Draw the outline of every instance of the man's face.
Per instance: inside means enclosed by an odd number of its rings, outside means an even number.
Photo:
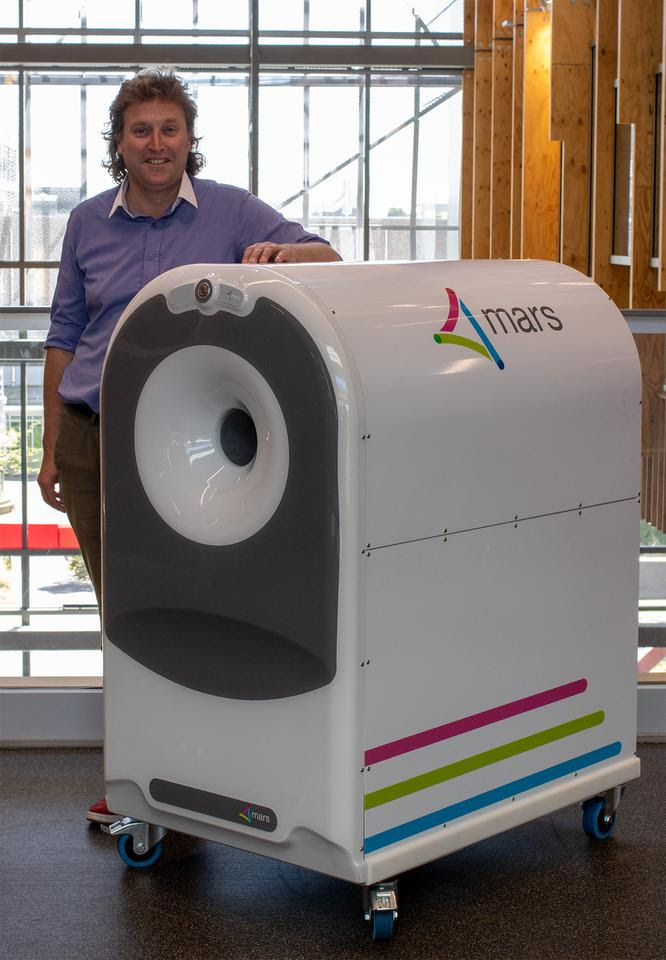
[[[132,186],[145,193],[162,193],[170,188],[179,186],[186,165],[191,144],[183,107],[164,100],[156,99],[129,105],[123,114],[123,131],[117,145],[117,150],[123,157],[131,190]]]

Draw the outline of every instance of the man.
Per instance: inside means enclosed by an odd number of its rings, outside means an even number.
[[[107,167],[119,186],[82,203],[72,212],[63,242],[61,264],[51,312],[51,326],[45,343],[43,460],[38,480],[44,501],[57,510],[66,512],[75,532],[99,602],[101,591],[99,448],[99,395],[102,365],[110,337],[121,312],[146,283],[166,270],[189,263],[278,263],[340,260],[329,244],[278,213],[246,190],[194,178],[204,164],[194,130],[196,106],[182,81],[169,71],[150,69],[124,82],[110,109]],[[92,806],[87,817],[95,822],[111,822],[116,818],[101,800]]]

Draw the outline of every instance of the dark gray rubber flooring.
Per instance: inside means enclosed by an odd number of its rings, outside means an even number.
[[[359,889],[349,884],[212,843],[170,834],[160,863],[144,873],[127,869],[117,855],[114,842],[84,820],[86,805],[100,794],[102,760],[100,750],[10,750],[0,754],[2,836],[0,850],[0,956],[5,960],[187,960],[380,957],[449,960],[661,960],[666,957],[666,835],[665,831],[666,745],[639,746],[643,778],[627,788],[614,838],[596,844],[582,834],[579,808],[572,807],[476,845],[404,875],[400,882],[400,916],[392,942],[373,944],[361,914]]]

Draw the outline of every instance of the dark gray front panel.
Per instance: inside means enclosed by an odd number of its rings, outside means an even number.
[[[250,317],[239,317],[222,312],[208,318],[197,311],[173,315],[161,295],[141,305],[120,330],[108,357],[102,389],[105,508],[103,539],[104,563],[104,629],[109,640],[146,667],[180,684],[212,695],[243,699],[272,699],[299,694],[331,683],[336,671],[339,536],[337,410],[333,387],[318,348],[303,326],[279,305],[265,299],[258,300]],[[285,420],[289,441],[289,469],[285,491],[275,514],[261,530],[243,542],[223,546],[201,545],[177,533],[158,516],[145,494],[136,465],[134,449],[134,418],[142,389],[154,368],[173,352],[195,345],[213,345],[232,351],[256,367],[274,391]]]
[[[149,787],[151,796],[157,801],[186,810],[229,821],[239,825],[267,832],[274,832],[278,823],[276,813],[270,808],[180,784],[155,778],[151,781]]]

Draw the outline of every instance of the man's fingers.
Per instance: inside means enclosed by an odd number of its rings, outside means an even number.
[[[282,245],[276,243],[266,242],[251,245],[246,248],[243,254],[241,263],[252,263],[265,264],[273,261],[279,253]]]
[[[66,512],[66,511],[59,488],[58,479],[58,471],[56,467],[52,465],[43,465],[37,480],[43,500],[50,506],[60,512]]]

